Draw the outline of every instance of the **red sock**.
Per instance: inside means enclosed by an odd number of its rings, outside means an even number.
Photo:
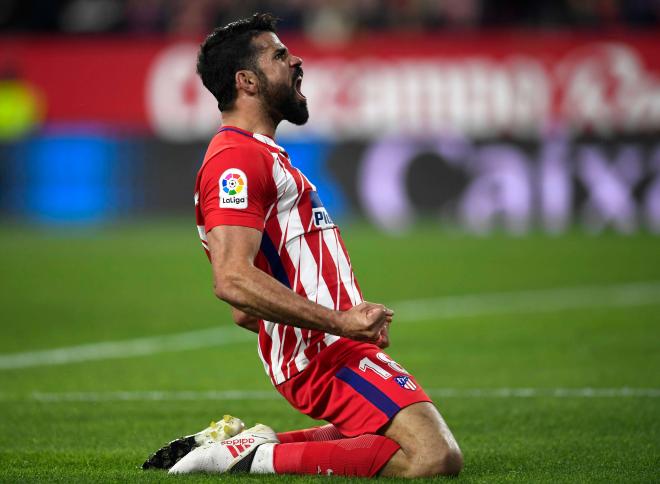
[[[289,443],[275,445],[274,449],[273,466],[277,474],[314,474],[371,477],[377,473],[400,447],[397,443],[390,439],[379,435],[366,434],[359,437],[328,441]]]
[[[328,424],[324,426],[279,433],[276,435],[281,443],[304,442],[313,441],[323,441],[343,439],[344,437],[335,426],[331,424]]]

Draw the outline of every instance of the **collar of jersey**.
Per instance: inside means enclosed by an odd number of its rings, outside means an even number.
[[[228,126],[228,125],[220,128],[218,132],[231,131],[251,137],[261,142],[277,149],[281,152],[285,153],[284,148],[275,143],[273,139],[266,135],[255,133],[250,132],[234,126]]]

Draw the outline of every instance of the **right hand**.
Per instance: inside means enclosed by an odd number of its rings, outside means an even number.
[[[378,339],[384,326],[391,323],[394,312],[381,304],[370,303],[365,301],[358,305],[353,307],[347,311],[341,313],[340,335],[351,339],[361,341],[376,342]]]

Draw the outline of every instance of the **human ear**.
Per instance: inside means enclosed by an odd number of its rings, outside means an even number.
[[[237,72],[235,78],[236,82],[236,86],[238,90],[243,90],[250,94],[256,94],[258,91],[257,81],[256,77],[253,72],[246,70],[242,70]]]

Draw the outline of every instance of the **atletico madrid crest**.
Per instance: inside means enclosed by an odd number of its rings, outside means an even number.
[[[405,389],[413,391],[416,390],[417,386],[412,380],[409,376],[399,376],[394,378],[394,379],[398,385]]]

